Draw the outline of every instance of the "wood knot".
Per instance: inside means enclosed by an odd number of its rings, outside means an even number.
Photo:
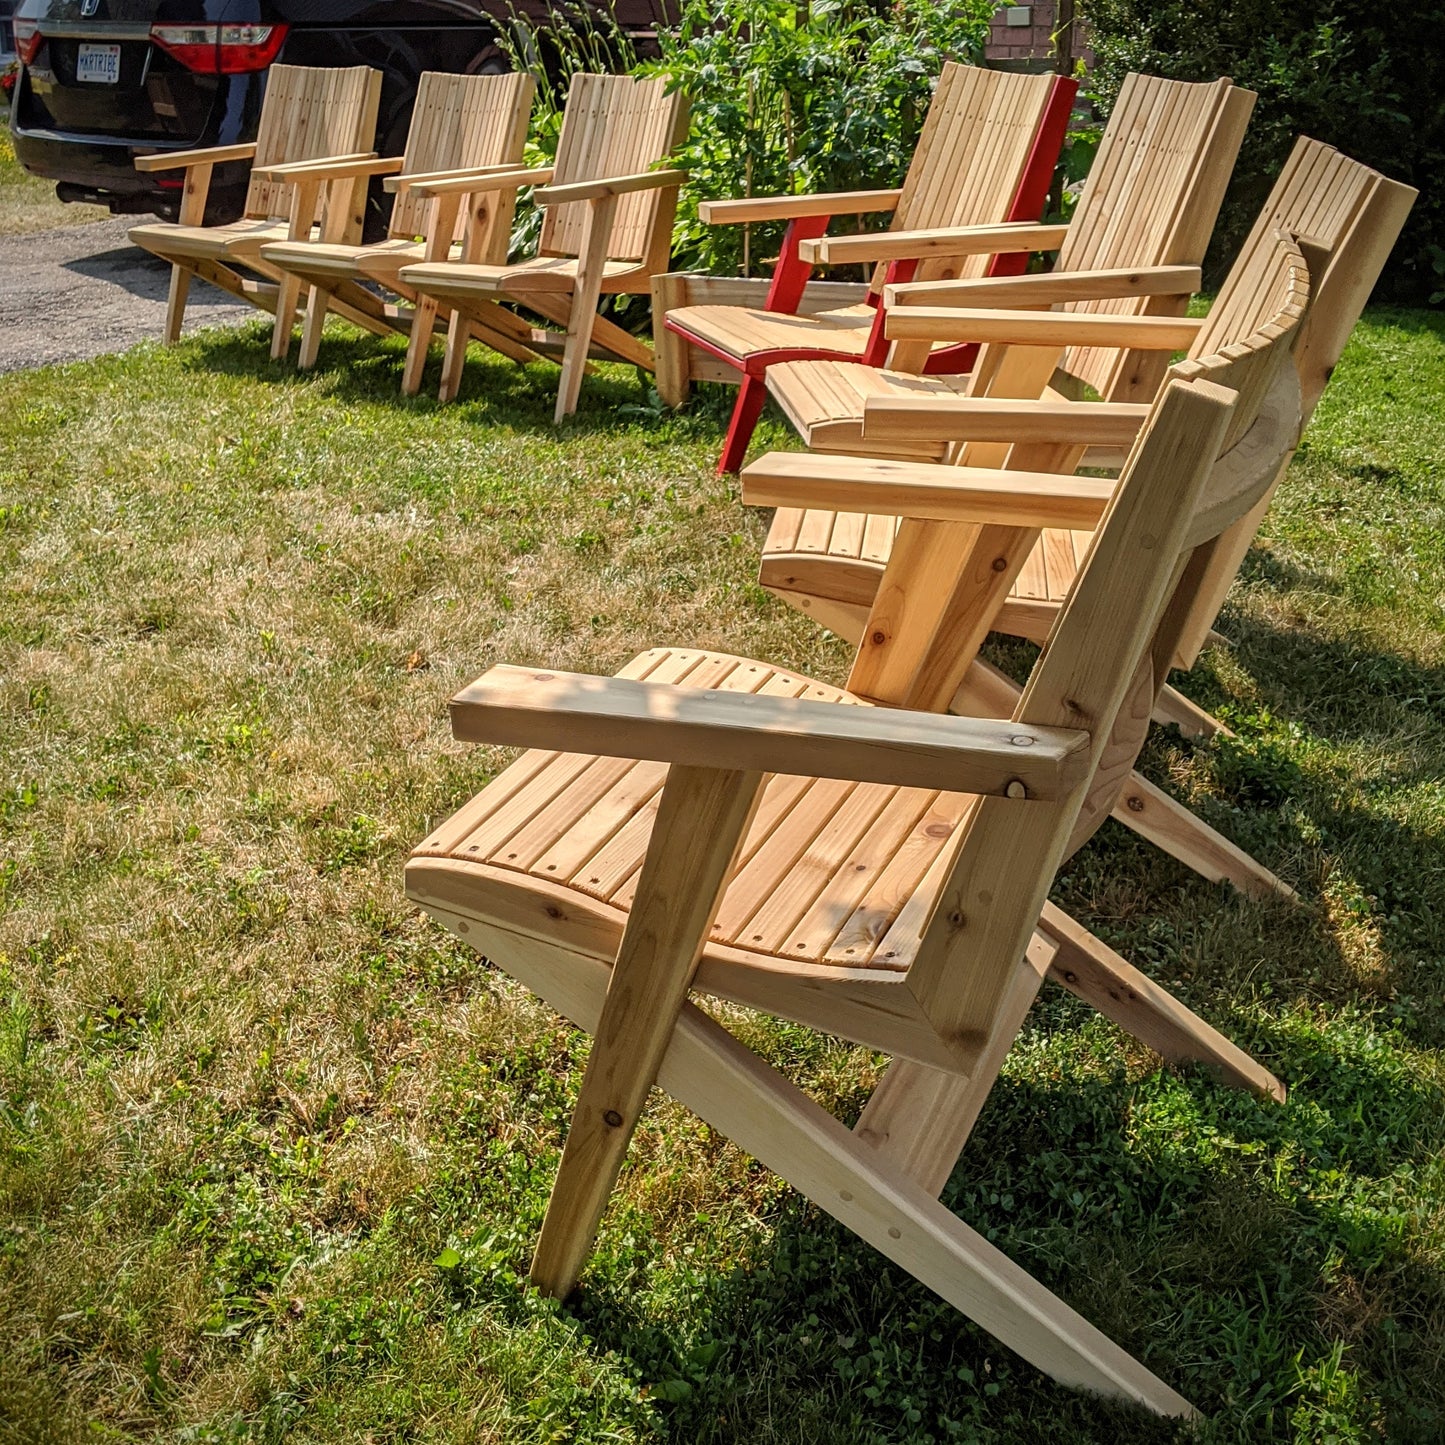
[[[997,557],[991,564],[992,570],[996,573],[1001,573],[1007,570],[1008,563],[1006,558],[1002,557]]]
[[[875,630],[872,634],[870,640],[875,645],[881,645],[885,643],[887,639],[885,633],[880,630]]]
[[[967,916],[960,910],[953,910],[948,915],[948,922],[955,928],[963,928],[967,922]]]
[[[1127,798],[1126,803],[1129,810],[1136,813],[1142,813],[1145,809],[1145,803],[1143,799],[1136,795],[1132,795]]]
[[[616,1110],[610,1109],[604,1112],[603,1117],[604,1122],[610,1127],[617,1128],[621,1127],[624,1121],[622,1115]]]
[[[541,682],[554,681],[555,675],[547,672],[534,673],[534,680]]]

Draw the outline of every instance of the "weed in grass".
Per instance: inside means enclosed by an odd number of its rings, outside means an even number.
[[[404,852],[506,760],[450,741],[443,700],[495,660],[609,670],[646,644],[683,643],[747,652],[841,681],[846,650],[762,594],[752,580],[764,525],[711,470],[729,397],[667,415],[619,368],[589,378],[578,417],[551,427],[552,372],[476,358],[454,407],[397,395],[401,348],[334,324],[306,377],[265,362],[264,325],[5,380],[0,443],[0,1439],[229,1441],[1167,1441],[1183,1432],[1049,1385],[669,1100],[653,1096],[577,1302],[563,1309],[520,1288],[586,1055],[586,1040],[411,910],[399,890]],[[1235,727],[1236,740],[1197,744],[1160,731],[1144,757],[1147,772],[1300,886],[1300,903],[1252,903],[1205,884],[1112,824],[1067,866],[1054,896],[1286,1079],[1290,1102],[1269,1106],[1158,1062],[1067,995],[1043,996],[946,1193],[953,1208],[1204,1407],[1201,1441],[1437,1441],[1445,1429],[1445,1065],[1445,787],[1442,783],[1442,462],[1436,411],[1445,380],[1445,327],[1420,314],[1378,312],[1358,331],[1221,623],[1234,645],[1211,652],[1184,687]],[[728,1009],[726,1023],[845,1118],[854,1119],[883,1061],[834,1040]]]

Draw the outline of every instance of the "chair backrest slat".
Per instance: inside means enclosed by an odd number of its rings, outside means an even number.
[[[1191,355],[1206,353],[1238,324],[1238,314],[1250,303],[1250,292],[1279,231],[1298,237],[1310,263],[1311,304],[1293,353],[1302,395],[1303,424],[1308,422],[1411,208],[1417,192],[1317,141],[1303,136],[1297,142],[1213,307]],[[1186,623],[1180,630],[1174,665],[1189,668],[1198,657],[1268,505],[1268,493],[1253,516],[1245,519],[1215,547],[1199,578]]]
[[[423,174],[521,162],[536,80],[524,72],[474,76],[427,72],[421,76],[403,161],[402,174]],[[392,237],[408,239],[428,234],[433,201],[406,189],[399,194],[388,231]],[[457,222],[457,235],[465,225],[467,211],[462,207]],[[499,217],[496,224],[510,229],[508,218]]]
[[[554,170],[554,184],[559,185],[641,173],[657,168],[680,142],[687,115],[687,100],[678,93],[668,94],[669,78],[579,73],[573,76],[566,103]],[[624,195],[616,208],[608,259],[641,261],[651,258],[657,246],[657,228],[663,222],[670,231],[672,210],[654,189]],[[547,207],[539,240],[538,255],[573,256],[579,255],[590,219],[586,201]]]
[[[1122,87],[1056,265],[1063,271],[1201,263],[1256,99],[1226,79],[1198,85],[1131,73]],[[1064,358],[1063,371],[1112,400],[1149,399],[1160,385],[1167,360],[1162,354],[1130,353],[1111,348],[1074,347]],[[1165,298],[1138,297],[1074,303],[1064,309],[1097,314],[1178,314],[1184,302]]]
[[[256,168],[370,151],[374,147],[382,74],[371,67],[330,68],[275,65],[270,68],[258,126],[255,161]],[[265,180],[253,173],[246,199],[245,216],[252,219],[289,219],[293,188],[288,184]],[[325,198],[318,197],[318,211]]]
[[[1276,294],[1282,306],[1251,335],[1221,353],[1186,365],[1187,375],[1172,377],[1161,391],[1095,535],[1095,542],[1013,713],[1020,726],[1085,727],[1091,734],[1091,776],[1073,795],[1058,802],[981,798],[959,830],[944,886],[918,939],[907,985],[942,1036],[966,1053],[981,1054],[1060,862],[1105,816],[1147,733],[1150,704],[1164,677],[1159,658],[1174,651],[1175,594],[1191,584],[1191,561],[1254,508],[1298,434],[1299,382],[1289,359],[1308,299],[1308,279],[1300,251],[1286,236],[1275,243]],[[1221,379],[1243,380],[1247,395],[1220,384]]]
[[[993,223],[1008,213],[1030,158],[1041,117],[1055,82],[1054,75],[999,72],[947,61],[943,66],[893,217],[891,230],[915,230]],[[924,262],[915,273],[916,281],[985,275],[990,256]],[[880,266],[873,281],[880,287],[886,268]]]

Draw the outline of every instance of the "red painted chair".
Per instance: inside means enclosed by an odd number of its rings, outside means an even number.
[[[698,214],[708,224],[733,224],[785,220],[788,224],[771,282],[670,272],[653,280],[658,390],[668,405],[681,405],[692,380],[724,380],[741,386],[718,470],[737,472],[766,399],[766,368],[784,361],[842,358],[880,368],[891,345],[884,334],[882,297],[884,285],[985,275],[1018,275],[1026,268],[1028,249],[957,256],[949,251],[949,232],[966,226],[974,243],[978,227],[997,227],[999,248],[1009,245],[1011,224],[1036,222],[1041,215],[1077,87],[1072,79],[1048,75],[1009,74],[949,63],[944,68],[902,189],[702,202]],[[888,254],[869,286],[810,281],[811,264],[799,254],[804,243],[821,238],[833,217],[891,211],[894,221],[884,240]],[[936,348],[926,363],[930,374],[968,372],[977,348],[950,345]]]

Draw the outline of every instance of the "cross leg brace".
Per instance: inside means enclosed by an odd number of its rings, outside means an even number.
[[[656,1078],[662,1088],[1000,1341],[1055,1380],[1105,1397],[1131,1401],[1162,1415],[1193,1416],[1193,1406],[954,1215],[923,1187],[895,1171],[886,1160],[694,1005],[685,1004],[680,1012]],[[590,1031],[599,1026],[610,970],[606,963],[430,906],[427,911],[579,1026]]]

